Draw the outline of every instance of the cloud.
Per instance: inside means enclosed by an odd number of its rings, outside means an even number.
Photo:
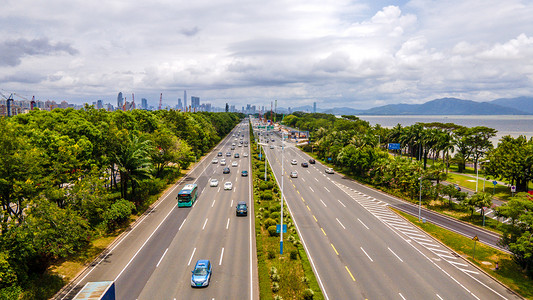
[[[25,56],[44,55],[54,55],[63,52],[72,55],[78,54],[79,52],[67,43],[60,42],[52,44],[45,38],[29,40],[21,38],[14,40],[7,40],[0,43],[0,66],[18,66],[21,62],[21,58]]]

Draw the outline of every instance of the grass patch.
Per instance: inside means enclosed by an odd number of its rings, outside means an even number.
[[[475,259],[473,256],[474,241],[473,240],[430,223],[420,223],[417,218],[393,209],[397,213],[404,217],[416,226],[420,228],[446,245],[510,288],[521,295],[529,299],[533,299],[533,280],[528,278],[518,265],[514,262],[511,255],[478,242],[476,245]],[[500,268],[495,271],[495,267],[498,262]],[[490,265],[481,263],[487,261]]]
[[[260,178],[256,175],[265,173],[258,170],[264,167],[264,161],[259,161],[255,144],[252,139],[250,146],[252,162],[253,192],[254,196],[255,224],[259,281],[260,299],[272,299],[276,296],[280,296],[284,299],[302,299],[306,289],[311,289],[314,293],[313,299],[324,299],[319,286],[288,210],[284,208],[284,224],[287,224],[287,233],[284,233],[283,254],[280,254],[280,239],[278,235],[269,233],[268,227],[280,223],[278,214],[281,209],[280,201],[281,193],[268,164],[267,169],[268,181],[273,183],[273,187],[267,190],[272,191],[272,200],[265,200],[261,198],[265,191],[261,191],[259,187],[264,181],[264,176]]]
[[[480,175],[478,183],[478,191],[483,191],[483,181],[485,181],[485,191],[492,194],[494,191],[494,197],[498,198],[502,200],[507,200],[511,195],[510,188],[506,186],[498,184],[494,187],[492,180],[485,180]],[[476,179],[469,176],[462,175],[449,173],[447,181],[475,191],[476,185]]]

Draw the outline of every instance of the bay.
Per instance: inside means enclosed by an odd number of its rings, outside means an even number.
[[[491,140],[496,145],[500,138],[504,136],[509,135],[513,137],[517,137],[521,135],[526,136],[528,139],[533,137],[533,115],[450,115],[446,116],[440,115],[420,115],[416,116],[412,115],[406,116],[373,116],[363,115],[357,117],[368,122],[372,125],[380,124],[382,127],[391,128],[399,124],[403,126],[410,126],[419,123],[428,123],[432,122],[451,123],[468,127],[483,126],[492,128],[498,131],[496,137]]]

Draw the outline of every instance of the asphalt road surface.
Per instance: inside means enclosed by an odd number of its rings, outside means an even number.
[[[257,268],[253,211],[250,177],[241,177],[241,170],[250,170],[250,157],[243,157],[244,152],[249,153],[249,147],[238,146],[242,136],[244,141],[248,140],[249,131],[247,123],[241,123],[181,181],[169,190],[133,227],[110,246],[110,250],[104,254],[88,268],[72,283],[56,295],[55,299],[72,299],[79,290],[89,281],[115,280],[116,299],[258,299]],[[210,285],[205,288],[192,288],[190,282],[191,272],[197,259],[209,259],[214,267]],[[178,208],[176,197],[180,189],[187,183],[197,183],[200,191],[198,199],[192,208]],[[235,213],[236,201],[247,201],[250,214],[246,217],[237,217]],[[231,170],[230,174],[223,174],[220,163],[211,163],[216,156],[218,160],[225,158],[228,166]],[[209,187],[209,181],[212,177],[219,180],[219,187]],[[232,190],[224,190],[224,182],[232,182],[233,186]],[[218,151],[223,152],[224,157],[217,157]],[[238,166],[232,167],[232,161],[237,161]],[[232,143],[236,143],[235,150],[230,149]],[[234,158],[234,153],[240,153],[240,158]],[[239,137],[234,137],[238,131],[242,132]],[[230,152],[231,156],[226,158],[226,152]]]
[[[275,136],[274,149],[270,149],[271,141],[264,147],[278,182],[281,186],[283,161],[283,175],[284,195],[307,253],[326,299],[520,299],[520,298],[428,235],[390,211],[387,207],[391,205],[385,195],[345,180],[337,174],[326,174],[322,164],[310,164],[307,169],[299,165],[310,158],[288,142],[282,153],[280,138]],[[290,171],[298,171],[298,178],[289,178]],[[293,159],[297,161],[296,165],[290,164]]]

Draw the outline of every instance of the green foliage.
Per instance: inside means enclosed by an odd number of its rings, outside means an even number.
[[[109,209],[104,213],[103,218],[106,225],[109,231],[115,230],[117,226],[127,221],[135,208],[135,205],[129,201],[124,199],[119,199],[118,201],[111,205]]]
[[[267,187],[268,189],[272,189],[274,187],[274,183],[272,181],[268,181],[267,183]]]
[[[9,257],[9,253],[5,252],[0,252],[0,289],[1,289],[12,286],[17,283],[17,277],[15,271],[12,266],[11,266]]]
[[[310,289],[309,288],[305,290],[303,294],[303,299],[306,300],[312,300],[314,297],[314,292]]]
[[[277,293],[279,290],[280,289],[279,284],[278,282],[273,282],[272,287],[272,291],[275,293]]]
[[[275,226],[277,223],[277,221],[271,218],[266,218],[268,219],[265,219],[264,223],[263,223],[266,228],[273,226]]]
[[[8,300],[19,299],[22,292],[23,291],[21,287],[16,285],[15,285],[0,289],[0,300]]]
[[[290,258],[291,260],[295,260],[298,259],[298,251],[296,250],[292,250],[290,253]]]
[[[268,190],[265,190],[261,195],[261,199],[264,200],[272,200],[273,198],[272,191]]]
[[[276,252],[273,250],[269,250],[268,253],[268,259],[272,259],[276,258]],[[278,273],[273,273],[272,272],[271,277],[275,274],[276,274]]]
[[[279,211],[275,211],[271,213],[270,216],[272,219],[276,220],[280,220],[280,213]]]
[[[261,182],[259,185],[259,189],[263,191],[267,189],[268,187],[267,183],[265,182]]]
[[[277,234],[277,229],[275,225],[271,226],[270,225],[267,229],[267,230],[269,234],[269,236],[279,236],[278,232]]]

